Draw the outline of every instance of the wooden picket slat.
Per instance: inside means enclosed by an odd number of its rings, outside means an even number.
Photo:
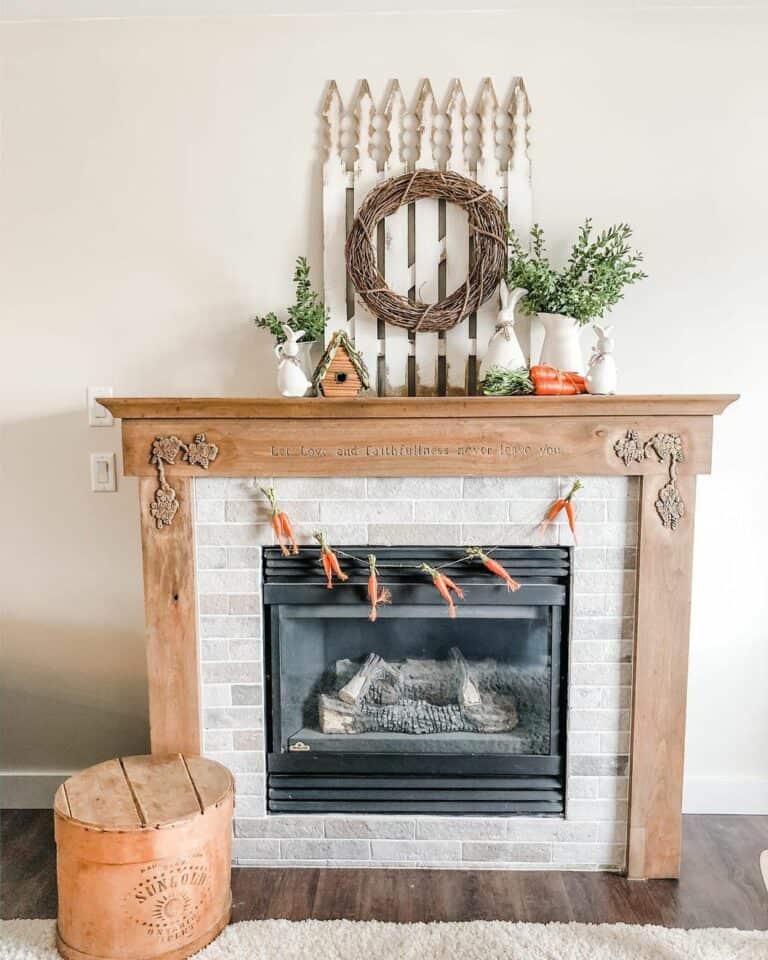
[[[517,78],[507,108],[511,121],[510,157],[507,173],[507,215],[510,226],[525,243],[533,223],[533,212],[531,178],[531,166],[528,154],[529,121],[530,105],[523,78]],[[515,330],[523,352],[530,362],[532,352],[532,321],[518,306],[516,313]]]
[[[357,145],[358,155],[354,172],[354,211],[355,215],[368,192],[376,186],[380,176],[377,169],[377,163],[373,156],[371,136],[376,111],[368,82],[363,79],[358,88],[355,105],[355,113],[357,120]],[[351,325],[356,347],[361,354],[370,374],[371,390],[374,394],[378,392],[378,344],[377,321],[359,297],[354,297],[354,313]]]
[[[476,179],[484,187],[492,192],[501,202],[503,198],[503,180],[496,155],[496,136],[497,116],[499,104],[491,78],[484,78],[477,110],[479,120],[480,154],[477,164]],[[476,332],[476,366],[478,370],[487,350],[489,341],[495,329],[500,303],[498,295],[494,293],[477,311]]]
[[[476,373],[496,324],[499,302],[496,293],[472,316],[443,334],[409,331],[381,322],[353,294],[347,279],[343,248],[352,219],[367,193],[383,178],[397,176],[415,169],[449,169],[474,178],[506,205],[509,221],[520,234],[527,235],[532,221],[531,169],[528,150],[530,104],[523,81],[514,77],[510,95],[501,108],[491,78],[484,78],[471,110],[460,80],[454,79],[447,88],[443,112],[438,112],[436,93],[428,79],[421,82],[413,112],[408,112],[406,98],[397,80],[391,81],[380,113],[367,81],[360,81],[346,111],[335,81],[329,83],[322,109],[328,139],[323,172],[324,297],[331,314],[326,340],[339,328],[353,336],[371,374],[373,392],[397,397],[409,393],[461,395],[476,390]],[[377,259],[389,289],[429,304],[456,290],[467,277],[471,253],[465,212],[443,201],[419,200],[389,216],[377,236]],[[518,335],[526,355],[531,352],[527,317],[517,319]]]
[[[386,219],[385,228],[384,274],[388,288],[406,297],[411,286],[408,256],[408,207],[401,207],[396,213]],[[386,323],[384,335],[385,371],[385,393],[389,396],[399,396],[407,394],[407,376],[410,347],[407,329]],[[394,80],[391,84],[385,109],[389,122],[389,155],[385,168],[385,177],[396,177],[408,171],[405,157],[404,120],[406,109],[405,100],[398,81]]]
[[[461,284],[465,282],[469,267],[469,246],[467,214],[455,204],[446,204],[446,294],[450,294]],[[465,134],[466,98],[460,80],[456,79],[452,83],[446,107],[446,111],[449,121],[449,151],[446,168],[464,176],[469,176],[469,168],[465,155]],[[450,330],[446,331],[445,340],[447,395],[464,395],[467,389],[467,366],[469,354],[469,324],[466,318]]]
[[[328,144],[323,174],[324,301],[331,315],[326,328],[326,344],[336,329],[343,329],[348,332],[346,296],[346,268],[344,247],[346,239],[346,191],[348,175],[341,151],[341,120],[344,107],[335,81],[331,81],[328,86],[322,112],[327,128]]]
[[[421,199],[415,205],[415,277],[416,299],[425,304],[435,303],[438,299],[438,281],[441,247],[438,231],[439,205],[437,200]],[[415,162],[416,169],[435,169],[434,143],[436,104],[431,85],[427,79],[422,84],[417,110],[419,118],[418,157]],[[438,334],[433,332],[416,332],[415,338],[416,395],[431,395],[437,393]]]

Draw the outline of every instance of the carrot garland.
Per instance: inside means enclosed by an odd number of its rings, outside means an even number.
[[[370,622],[375,622],[377,618],[377,606],[380,604],[388,604],[391,600],[391,594],[389,590],[385,588],[379,589],[377,570],[377,563],[376,556],[372,554],[368,556],[369,569],[368,588],[368,596],[371,606],[369,617]]]
[[[282,553],[286,557],[292,553],[296,555],[300,552],[296,543],[291,523],[287,515],[278,507],[276,491],[272,486],[268,488],[261,488],[262,492],[268,499],[271,510],[271,524]]]
[[[434,584],[441,596],[448,605],[450,618],[456,618],[456,611],[451,591],[455,592],[456,596],[460,599],[464,599],[464,593],[450,578],[443,574],[437,569],[425,563],[421,563],[420,569],[431,576]]]
[[[506,583],[508,590],[513,592],[519,590],[521,585],[515,580],[511,576],[502,565],[490,557],[478,547],[469,547],[467,550],[467,557],[479,560],[490,572],[499,577]]]
[[[535,365],[530,370],[530,377],[534,385],[534,394],[540,396],[562,396],[586,393],[586,385],[584,377],[575,373],[563,371],[548,365]]]
[[[575,493],[583,486],[580,480],[576,479],[572,485],[566,497],[555,500],[546,515],[539,528],[542,533],[548,526],[561,512],[565,512],[571,532],[576,540],[575,517],[575,513],[572,500]]]
[[[344,581],[348,580],[348,575],[344,573],[341,569],[337,555],[328,545],[322,532],[316,531],[313,535],[320,546],[321,550],[321,560],[324,572],[327,579],[326,589],[333,589],[333,577],[337,577],[340,581]]]

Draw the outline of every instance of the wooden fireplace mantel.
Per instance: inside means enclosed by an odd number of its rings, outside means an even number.
[[[124,473],[139,477],[148,658],[152,752],[199,753],[201,747],[192,488],[193,476],[306,476],[633,475],[641,477],[630,765],[628,874],[636,878],[679,876],[684,736],[696,475],[711,472],[712,419],[738,398],[733,395],[652,395],[604,397],[277,399],[219,398],[106,398],[99,401],[122,421]]]

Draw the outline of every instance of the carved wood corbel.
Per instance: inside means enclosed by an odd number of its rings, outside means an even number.
[[[669,481],[661,487],[654,505],[664,527],[675,531],[685,512],[685,506],[677,484],[677,464],[684,459],[681,437],[677,434],[657,433],[647,441],[643,442],[640,438],[637,430],[629,429],[624,436],[614,444],[614,451],[627,468],[632,462],[641,462],[654,454],[660,462],[668,461]]]
[[[191,443],[187,444],[174,435],[156,438],[152,445],[150,461],[157,469],[159,485],[150,504],[150,513],[159,530],[171,524],[179,508],[176,492],[166,479],[165,464],[174,465],[180,452],[187,463],[207,469],[210,463],[216,459],[219,449],[216,444],[207,442],[204,432],[196,435]]]

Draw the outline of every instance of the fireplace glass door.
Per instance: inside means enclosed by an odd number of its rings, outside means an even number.
[[[351,580],[328,591],[323,584],[318,558],[306,550],[297,558],[282,558],[277,551],[265,550],[266,656],[268,677],[269,807],[273,810],[375,810],[374,804],[390,802],[390,809],[418,809],[431,802],[435,812],[476,812],[511,812],[556,812],[563,810],[565,658],[570,555],[561,548],[508,548],[496,554],[522,587],[513,593],[478,565],[452,565],[451,576],[465,592],[454,620],[428,577],[404,567],[409,552],[436,565],[464,555],[460,548],[347,548],[343,549],[364,559],[370,549],[377,553],[380,580],[391,590],[393,603],[379,607],[376,622],[370,622],[366,593],[367,567],[347,561]]]

